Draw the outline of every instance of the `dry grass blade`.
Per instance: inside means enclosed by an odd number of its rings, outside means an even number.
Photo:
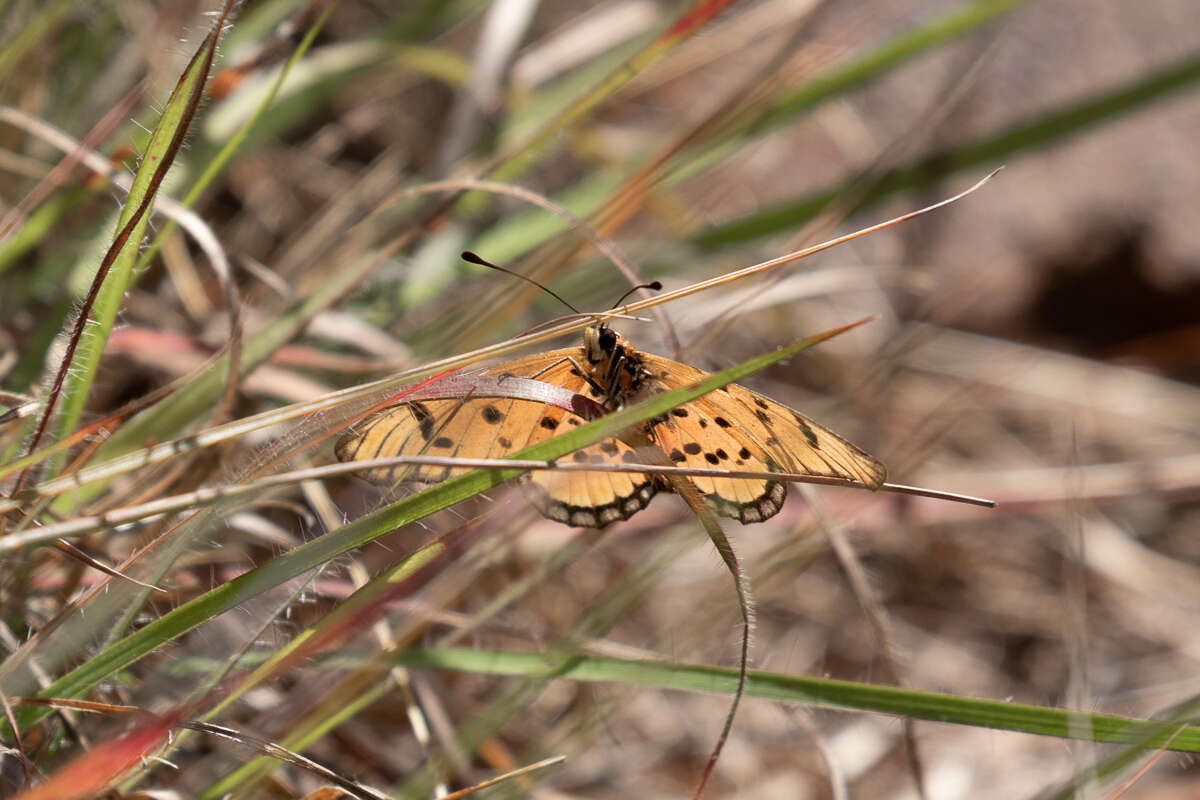
[[[223,726],[193,721],[184,721],[179,723],[179,727],[227,740],[249,748],[262,754],[293,765],[317,775],[357,798],[364,798],[368,800],[388,800],[389,794],[373,789],[343,776],[313,760],[279,745],[274,742]]]

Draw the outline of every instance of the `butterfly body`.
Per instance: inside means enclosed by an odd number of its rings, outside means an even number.
[[[603,440],[565,457],[577,463],[657,463],[699,469],[756,472],[790,472],[837,478],[875,489],[887,478],[882,463],[798,412],[733,384],[639,424],[628,436]],[[417,454],[469,458],[500,458],[588,421],[578,413],[535,401],[503,396],[404,402],[374,413],[339,441],[335,450],[340,461]],[[604,324],[585,330],[583,346],[539,353],[489,369],[483,374],[533,378],[590,398],[605,412],[614,412],[647,396],[701,381],[707,373],[664,357],[641,352]],[[645,507],[657,492],[673,490],[663,477],[640,473],[547,470],[530,473],[524,480],[533,503],[545,517],[573,525],[598,528],[628,518]],[[779,511],[786,497],[786,482],[770,478],[726,478],[697,475],[687,477],[718,512],[746,523],[765,520]],[[466,472],[465,468],[419,465],[369,470],[366,476],[382,484],[408,480],[432,483]],[[638,454],[644,444],[659,452]]]

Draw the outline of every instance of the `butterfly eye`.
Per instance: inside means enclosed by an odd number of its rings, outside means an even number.
[[[599,330],[599,342],[601,349],[608,354],[614,350],[618,340],[618,335],[610,329],[602,326]]]

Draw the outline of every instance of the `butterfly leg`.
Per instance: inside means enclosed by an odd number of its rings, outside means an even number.
[[[600,401],[607,411],[609,410],[608,401],[609,395],[605,387],[596,381],[591,375],[589,370],[585,370],[572,356],[568,356],[556,362],[551,367],[564,362],[571,364],[574,373],[583,379],[592,391],[593,398]],[[529,377],[534,379],[548,370],[550,366]]]
[[[567,357],[557,360],[527,377],[535,380],[558,365],[565,363],[569,363],[577,374],[592,388],[598,392],[602,392],[603,388],[592,379],[588,371],[584,370],[576,360],[571,355]]]

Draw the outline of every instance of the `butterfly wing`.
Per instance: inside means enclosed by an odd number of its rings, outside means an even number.
[[[334,449],[340,461],[421,455],[467,458],[501,458],[587,422],[583,417],[565,409],[529,400],[499,397],[410,401],[387,407],[363,420],[339,440]],[[652,480],[645,474],[540,470],[523,477],[530,499],[545,517],[572,525],[599,527],[629,517],[646,506],[657,491]],[[534,378],[583,395],[596,396],[576,367],[582,357],[581,348],[569,348],[530,356],[486,370],[486,375]],[[422,465],[400,465],[367,470],[365,476],[381,485],[410,481],[436,483],[469,471],[462,467]],[[567,457],[577,463],[605,464],[637,461],[633,449],[617,439],[605,439]]]
[[[733,384],[673,410],[651,424],[650,431],[655,444],[663,449],[672,463],[690,468],[799,473],[845,479],[876,489],[887,479],[885,465],[830,431],[790,408]],[[698,490],[713,503],[718,513],[747,522],[763,521],[778,512],[786,497],[786,483],[771,479],[691,477]],[[703,371],[657,356],[643,353],[650,391],[665,390],[696,382],[709,376]]]

